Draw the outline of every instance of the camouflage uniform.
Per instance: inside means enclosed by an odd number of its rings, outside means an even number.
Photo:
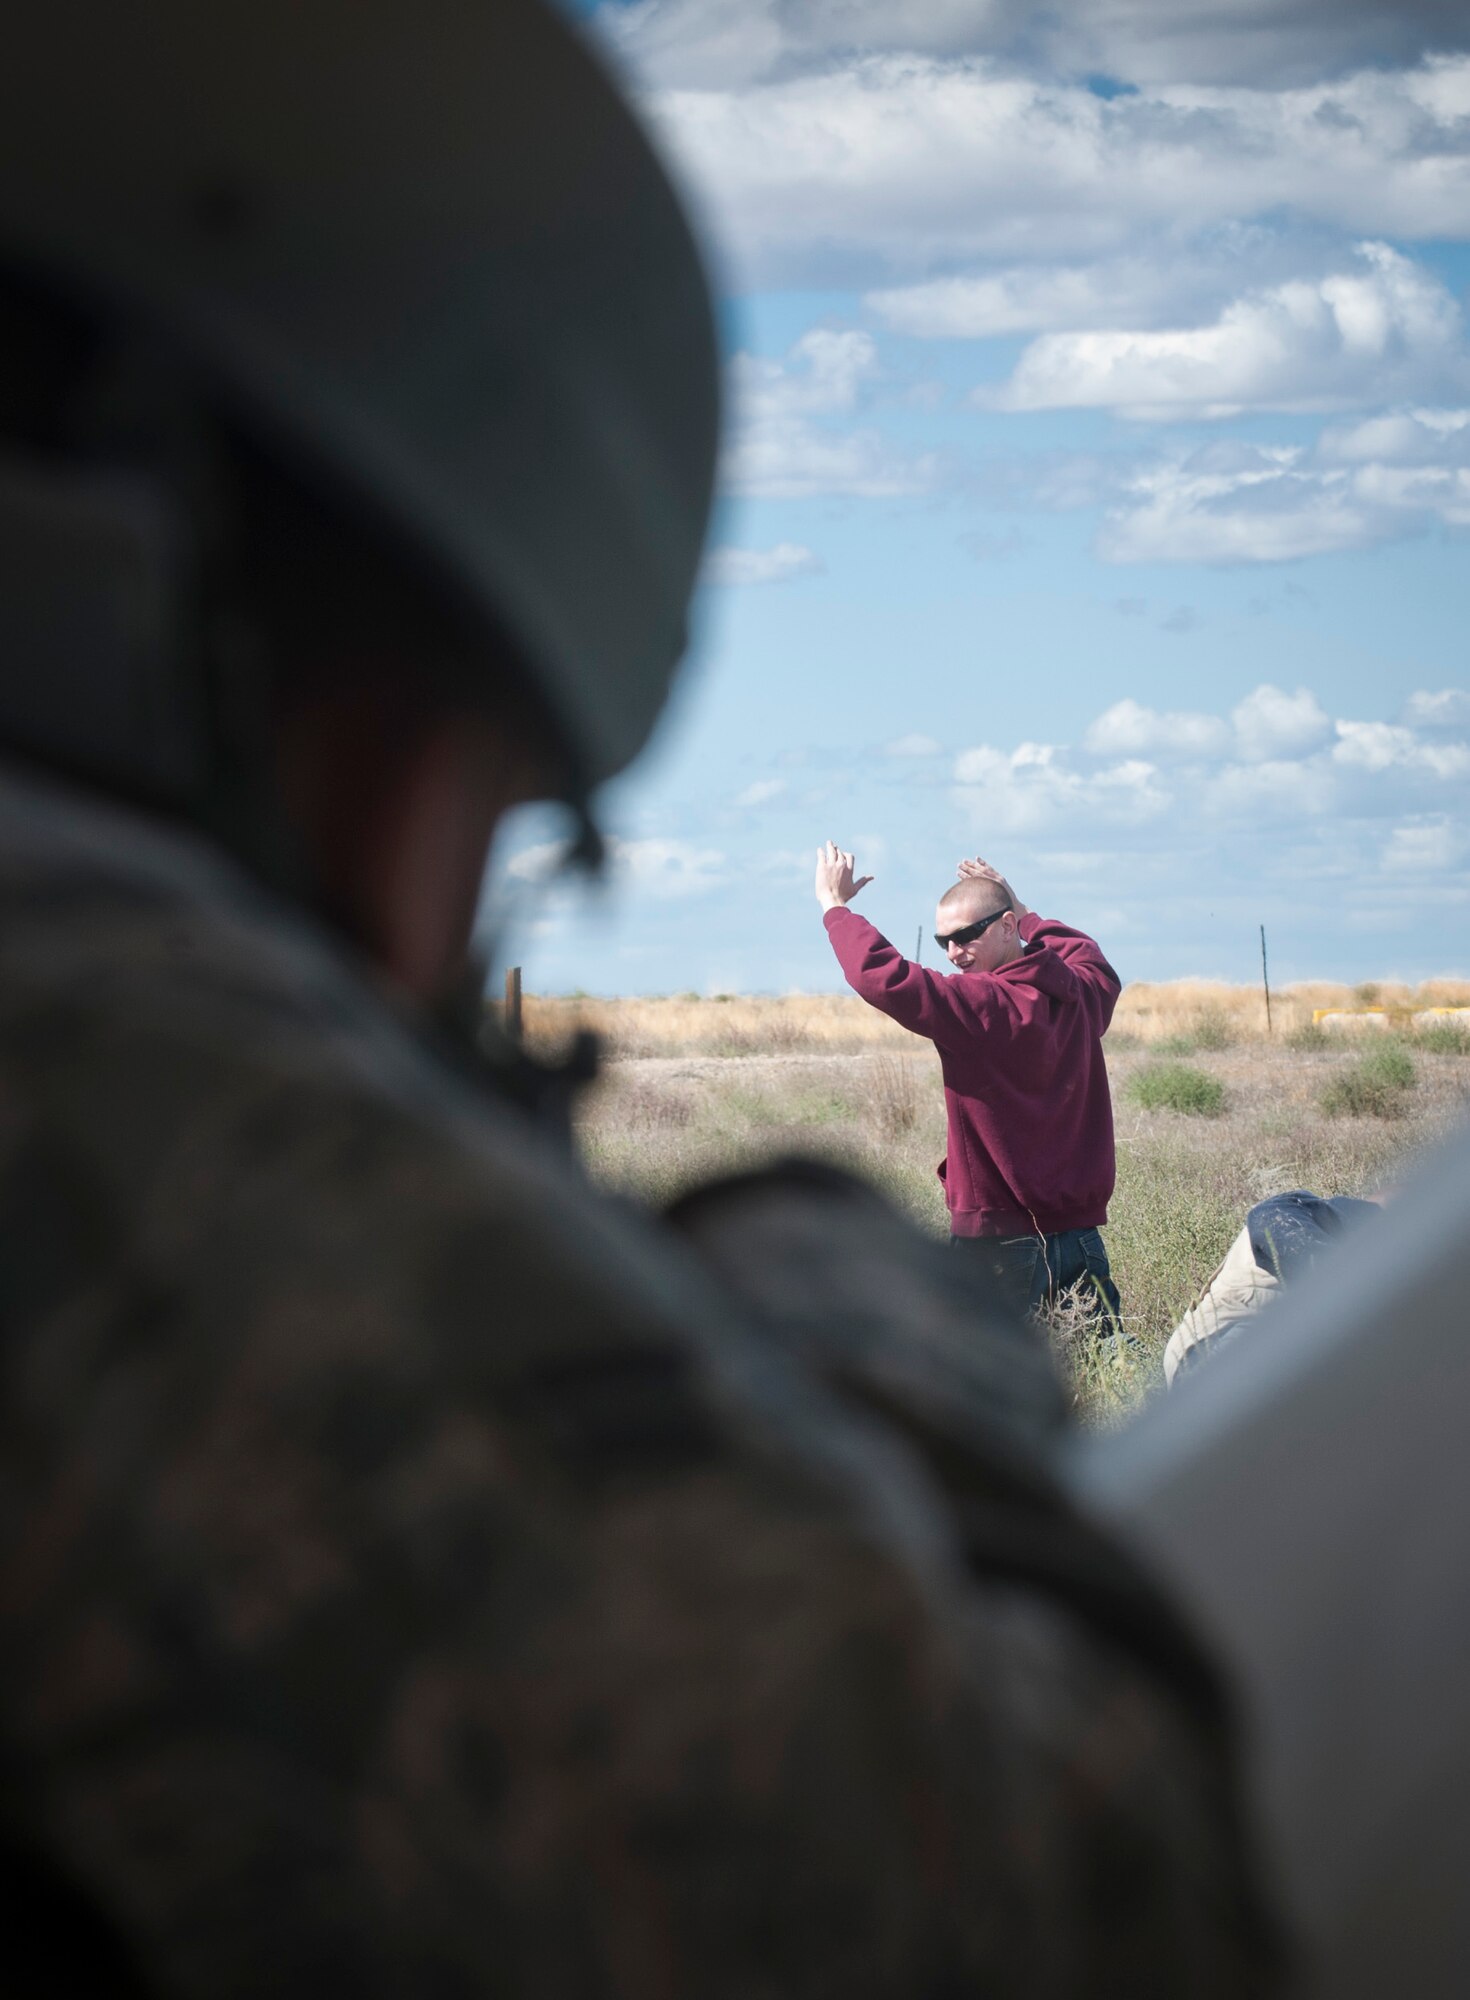
[[[522,1111],[464,1086],[330,946],[203,845],[13,774],[0,784],[0,1154],[4,1330],[4,1746],[11,1850],[106,1913],[150,1991],[191,1995],[635,1996],[1248,1995],[1274,1986],[1274,1958],[1241,1855],[1220,1711],[1184,1637],[1056,1498],[1038,1448],[1059,1410],[1019,1343],[979,1359],[929,1252],[876,1202],[819,1175],[735,1184],[660,1224],[597,1197]],[[851,1295],[848,1335],[809,1274],[836,1236]]]

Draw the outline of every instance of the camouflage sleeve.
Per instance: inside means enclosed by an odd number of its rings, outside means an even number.
[[[912,1228],[864,1182],[822,1163],[788,1160],[694,1189],[675,1204],[670,1220],[747,1309],[748,1323],[905,1440],[937,1487],[970,1584],[957,1615],[988,1664],[974,1687],[990,1730],[1026,1713],[1047,1739],[1020,1750],[1014,1765],[1013,1827],[1036,1814],[1074,1869],[1095,1842],[1095,1862],[1108,1872],[1132,1841],[1137,1955],[1128,1979],[1172,1994],[1219,1991],[1269,1992],[1284,1984],[1288,1954],[1259,1879],[1235,1780],[1235,1722],[1225,1687],[1190,1627],[1130,1557],[1082,1515],[1049,1466],[1070,1431],[1069,1401],[1044,1345],[976,1282],[970,1266]],[[1085,1986],[1088,1963],[1099,1978],[1124,1939],[1102,1902],[1072,1974]],[[1090,1792],[1097,1811],[1075,1811],[1071,1758],[1103,1760],[1111,1776]],[[1171,1932],[1199,1955],[1193,1971],[1149,1961]],[[1003,1821],[970,1804],[963,1817],[1004,1845]],[[1067,1900],[1068,1925],[1080,1921],[1084,1902]],[[1014,1909],[1023,1908],[1027,1883],[1016,1883]]]
[[[174,1038],[163,1061],[108,1049],[105,1140],[74,1039],[49,1074],[44,1119],[0,1130],[0,1196],[11,1219],[6,1366],[4,1747],[12,1821],[113,1917],[157,1991],[180,1995],[585,1996],[1094,1995],[1242,1996],[1270,1990],[1273,1960],[1243,1859],[1223,1736],[1182,1680],[1068,1596],[1044,1562],[996,1566],[990,1554],[1043,1541],[1032,1496],[970,1449],[942,1479],[897,1426],[817,1380],[818,1370],[750,1332],[671,1235],[621,1220],[539,1160],[528,1132],[438,1125],[297,1074],[251,1084]],[[159,1136],[140,1172],[139,1126]]]

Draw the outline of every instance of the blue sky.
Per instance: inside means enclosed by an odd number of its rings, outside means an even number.
[[[1126,978],[1254,977],[1262,921],[1280,980],[1470,974],[1470,680],[1465,655],[1470,589],[1470,19],[1460,7],[1072,0],[1040,10],[1002,0],[637,0],[578,9],[638,96],[695,208],[720,293],[729,354],[729,432],[718,515],[689,668],[654,747],[601,801],[615,862],[601,892],[556,884],[554,824],[523,817],[499,854],[510,896],[509,948],[535,991],[819,990],[840,984],[809,886],[816,841],[836,837],[877,877],[858,906],[908,950],[963,851],[997,862],[1030,904],[1098,934]]]

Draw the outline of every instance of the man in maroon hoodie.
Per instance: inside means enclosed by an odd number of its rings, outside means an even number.
[[[849,985],[873,1006],[936,1045],[941,1061],[948,1121],[947,1155],[940,1167],[954,1243],[979,1257],[1015,1309],[1025,1312],[1077,1284],[1095,1305],[1100,1330],[1112,1333],[1121,1325],[1120,1303],[1099,1232],[1115,1182],[1115,1159],[1111,1104],[1101,1044],[1120,990],[1120,980],[1093,940],[1025,909],[998,871],[979,860],[960,862],[959,878],[937,905],[936,941],[953,969],[948,976],[908,961],[849,905],[872,877],[853,878],[853,856],[829,841],[817,853],[816,888],[829,938]]]

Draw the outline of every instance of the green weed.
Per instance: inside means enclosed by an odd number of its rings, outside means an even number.
[[[1289,1031],[1283,1038],[1283,1045],[1292,1052],[1305,1053],[1321,1052],[1330,1046],[1331,1039],[1320,1023],[1309,1019]]]
[[[1410,1054],[1398,1044],[1385,1044],[1369,1051],[1330,1081],[1320,1098],[1322,1109],[1329,1116],[1396,1118],[1406,1115],[1408,1094],[1416,1082],[1416,1071]]]
[[[1415,1031],[1413,1041],[1415,1048],[1431,1054],[1464,1056],[1470,1054],[1470,1024],[1457,1021],[1442,1021],[1429,1024]]]
[[[1142,1108],[1148,1110],[1165,1109],[1191,1116],[1218,1117],[1225,1109],[1225,1092],[1222,1084],[1208,1073],[1181,1062],[1149,1064],[1138,1071],[1128,1084],[1128,1095]]]
[[[1234,1026],[1222,1008],[1211,1007],[1201,1010],[1194,1028],[1195,1046],[1202,1051],[1217,1052],[1232,1046],[1236,1039]]]

